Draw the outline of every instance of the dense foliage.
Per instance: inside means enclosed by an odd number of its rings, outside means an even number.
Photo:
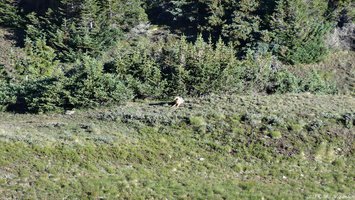
[[[250,91],[272,93],[299,92],[332,93],[338,92],[336,86],[320,71],[311,70],[305,75],[296,74],[281,67],[286,64],[314,63],[322,60],[331,49],[327,42],[330,34],[342,27],[351,27],[354,22],[354,3],[349,0],[336,1],[318,0],[311,1],[299,0],[249,0],[229,1],[209,0],[189,1],[185,0],[173,1],[157,0],[153,1],[141,0],[85,0],[81,1],[73,0],[41,1],[27,0],[6,0],[0,2],[0,26],[13,29],[18,43],[26,54],[14,60],[11,66],[0,60],[1,73],[0,82],[0,109],[36,112],[44,112],[122,102],[135,98],[163,98],[178,94],[198,96],[219,92],[237,93]],[[342,35],[342,39],[352,42],[353,34],[350,30],[350,35]],[[351,50],[353,44],[348,44]]]

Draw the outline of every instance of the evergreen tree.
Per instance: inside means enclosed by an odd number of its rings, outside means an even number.
[[[338,26],[341,27],[345,24],[348,23],[355,23],[355,2],[351,0],[330,0],[328,3],[328,9],[327,16],[332,20],[337,23]]]
[[[330,25],[325,16],[327,9],[327,1],[323,0],[315,0],[311,2],[306,2],[302,0],[278,0],[276,10],[272,18],[270,24],[271,30],[273,37],[274,52],[284,61],[290,63],[309,63],[318,61],[326,54],[327,50],[324,39],[325,39],[325,35],[330,29]]]
[[[35,78],[33,79],[39,78],[56,76],[61,74],[61,70],[59,67],[59,62],[56,57],[55,50],[50,47],[46,45],[46,40],[38,38],[37,40],[33,41],[26,39],[25,45],[25,49],[26,55],[25,59],[20,62],[16,66],[18,73],[26,77],[26,79],[31,78]]]
[[[242,0],[238,2],[232,1],[228,7],[227,7],[231,15],[227,17],[227,23],[223,27],[223,36],[236,45],[240,47],[247,46],[251,46],[253,41],[254,43],[258,36],[260,29],[260,18],[256,12],[259,6],[258,0]]]
[[[106,21],[108,27],[122,30],[126,32],[130,30],[133,27],[137,25],[142,22],[148,22],[147,16],[144,9],[141,4],[143,4],[141,0],[100,0],[99,3],[102,10],[100,17]]]
[[[147,12],[152,22],[159,25],[168,25],[175,33],[179,34],[183,34],[189,39],[196,39],[198,34],[202,32],[208,21],[208,16],[211,14],[208,7],[209,1],[205,0],[176,0],[172,1],[162,0],[156,0],[154,1],[145,1],[147,4]]]
[[[0,3],[0,25],[10,26],[17,27],[22,23],[22,19],[18,8],[18,1],[14,0],[2,0]]]
[[[75,0],[60,0],[57,7],[48,10],[45,15],[41,16],[30,14],[31,22],[27,27],[27,37],[34,39],[40,35],[48,40],[48,45],[57,50],[58,54],[62,60],[73,61],[82,54],[86,54],[94,57],[98,57],[106,50],[121,38],[123,37],[123,32],[129,30],[134,26],[138,24],[142,21],[146,21],[146,17],[142,8],[139,0],[131,0],[127,2],[107,0],[85,0],[81,1]]]

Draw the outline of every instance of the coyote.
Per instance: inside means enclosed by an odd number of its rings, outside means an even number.
[[[184,99],[182,97],[176,96],[178,97],[175,97],[174,101],[174,105],[171,107],[176,107],[176,108],[180,106],[180,105],[184,103]]]

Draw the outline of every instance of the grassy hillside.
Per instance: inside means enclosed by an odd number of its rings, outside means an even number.
[[[355,182],[354,166],[355,100],[353,96],[335,95],[287,94],[289,95],[210,96],[198,99],[188,99],[184,107],[174,110],[165,102],[133,102],[126,105],[82,111],[78,110],[74,115],[53,114],[39,115],[21,115],[1,112],[0,129],[0,198],[5,199],[124,199],[144,199],[148,198],[161,199],[235,199],[240,198],[263,199],[298,199],[303,198],[316,199],[355,198],[354,188]]]

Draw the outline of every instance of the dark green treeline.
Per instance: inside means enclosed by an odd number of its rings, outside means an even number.
[[[4,110],[23,112],[38,112],[57,111],[79,107],[104,105],[121,102],[135,98],[162,98],[177,94],[198,96],[216,92],[239,93],[249,91],[272,93],[297,92],[313,92],[334,93],[338,90],[317,71],[311,71],[302,78],[277,66],[284,64],[315,63],[321,60],[332,50],[327,42],[330,33],[336,29],[354,23],[354,4],[349,0],[338,1],[332,0],[242,0],[236,1],[224,0],[183,0],[175,1],[153,0],[11,0],[2,0],[0,4],[0,24],[4,29],[12,31],[23,54],[8,64],[0,60],[0,107]]]

